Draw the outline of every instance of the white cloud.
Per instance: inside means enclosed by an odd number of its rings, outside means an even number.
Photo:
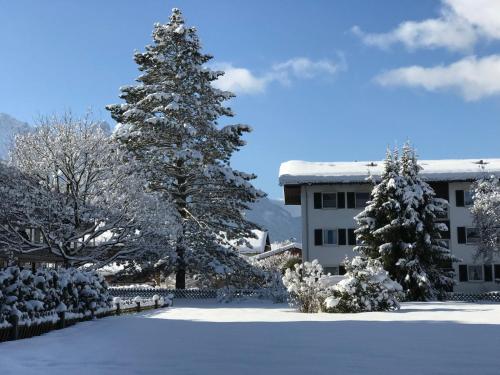
[[[346,64],[342,55],[339,55],[339,61],[329,60],[325,59],[314,61],[304,57],[293,58],[284,62],[273,65],[268,71],[258,76],[247,68],[235,67],[231,64],[227,63],[216,64],[215,68],[225,72],[226,73],[214,82],[214,86],[220,89],[231,91],[240,94],[255,94],[263,92],[270,83],[277,82],[283,85],[290,85],[296,79],[313,79],[319,77],[332,76],[336,74],[340,71],[346,69]]]
[[[401,43],[410,49],[423,48],[445,48],[455,51],[470,51],[480,38],[491,39],[500,39],[500,0],[441,0],[442,4],[439,17],[418,21],[404,21],[391,31],[386,33],[366,33],[356,26],[351,29],[354,34],[360,37],[364,44],[385,48],[397,43]]]
[[[457,90],[466,101],[475,101],[483,98],[500,94],[500,55],[493,55],[478,59],[474,56],[464,58],[456,62],[449,65],[441,65],[427,68],[419,66],[413,66],[400,68],[383,73],[375,78],[376,82],[383,86],[394,86],[417,87],[430,91]]]
[[[260,78],[255,76],[250,70],[243,68],[237,68],[229,64],[226,63],[222,64],[218,64],[216,68],[225,72],[224,76],[220,76],[214,83],[214,86],[220,89],[237,93],[250,94],[263,92],[267,84],[266,78]]]

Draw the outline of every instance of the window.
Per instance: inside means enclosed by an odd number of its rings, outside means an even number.
[[[480,238],[479,236],[479,232],[477,228],[466,228],[466,243],[469,244],[473,244],[478,243]]]
[[[323,193],[322,196],[322,207],[325,208],[336,208],[337,206],[337,194],[335,193]]]
[[[481,265],[468,265],[468,280],[471,281],[483,281],[483,266]]]
[[[337,243],[337,230],[333,229],[326,229],[322,232],[324,233],[323,243],[326,245],[336,245]]]
[[[42,233],[40,229],[30,228],[29,228],[25,230],[25,231],[30,241],[34,242],[35,243],[43,243],[43,238]]]
[[[462,207],[469,206],[473,205],[473,192],[466,190],[467,191],[461,190],[456,190],[456,206],[458,207]]]
[[[369,199],[370,195],[369,193],[356,193],[355,198],[356,209],[357,208],[364,208]]]
[[[467,206],[472,206],[473,204],[473,192],[469,191],[465,191],[464,194],[464,205]]]

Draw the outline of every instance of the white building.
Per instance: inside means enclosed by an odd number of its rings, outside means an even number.
[[[365,179],[370,175],[376,178],[380,176],[383,168],[383,162],[321,162],[289,161],[280,166],[279,181],[284,188],[285,205],[301,205],[302,217],[302,258],[307,261],[318,259],[328,272],[341,275],[344,271],[342,263],[345,257],[352,257],[356,239],[354,233],[356,226],[354,216],[361,212],[368,198],[372,186]],[[473,223],[469,208],[472,203],[472,196],[469,190],[472,182],[479,177],[492,174],[500,174],[500,159],[468,160],[423,160],[418,162],[422,166],[421,177],[433,187],[437,196],[450,201],[447,215],[440,220],[448,225],[449,231],[445,236],[451,252],[462,261],[452,265],[456,273],[457,284],[453,290],[461,292],[480,292],[500,289],[500,259],[494,260],[493,264],[484,264],[482,260],[474,260],[478,238],[477,230],[473,227]]]

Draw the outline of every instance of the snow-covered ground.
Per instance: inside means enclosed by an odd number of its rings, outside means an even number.
[[[159,311],[119,317],[113,317],[85,323],[30,339],[0,344],[0,370],[1,374],[187,374],[219,375],[226,374],[284,374],[288,375],[345,374],[500,374],[500,305],[456,303],[406,303],[399,312],[350,314],[299,314],[285,306],[259,301],[249,301],[221,305],[211,302],[177,302],[177,306]]]

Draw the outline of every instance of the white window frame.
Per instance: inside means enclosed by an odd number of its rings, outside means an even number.
[[[467,268],[467,274],[468,282],[484,282],[484,265],[469,265],[468,263]],[[470,275],[472,274],[471,269],[471,267],[475,267],[480,269],[481,271],[481,279],[471,279]]]
[[[473,206],[473,192],[469,190],[464,190],[464,207],[469,207]],[[470,202],[471,203],[467,204],[467,198],[466,198],[470,193]]]
[[[338,209],[338,196],[337,192],[324,192],[322,193],[321,194],[321,204],[322,209],[330,210],[334,209]],[[335,207],[325,207],[324,202],[324,195],[327,194],[335,195]]]
[[[327,229],[323,229],[323,246],[331,247],[338,246],[338,240],[339,236],[338,232],[338,228],[329,228]],[[333,231],[335,234],[335,238],[333,239],[337,241],[334,243],[327,243],[326,238],[327,240],[327,233],[328,231]]]
[[[466,227],[465,232],[466,240],[466,244],[469,245],[477,245],[480,241],[479,237],[478,236],[477,241],[473,242],[469,242],[468,230],[471,229],[473,229],[477,231],[479,236],[479,229],[474,227]]]

